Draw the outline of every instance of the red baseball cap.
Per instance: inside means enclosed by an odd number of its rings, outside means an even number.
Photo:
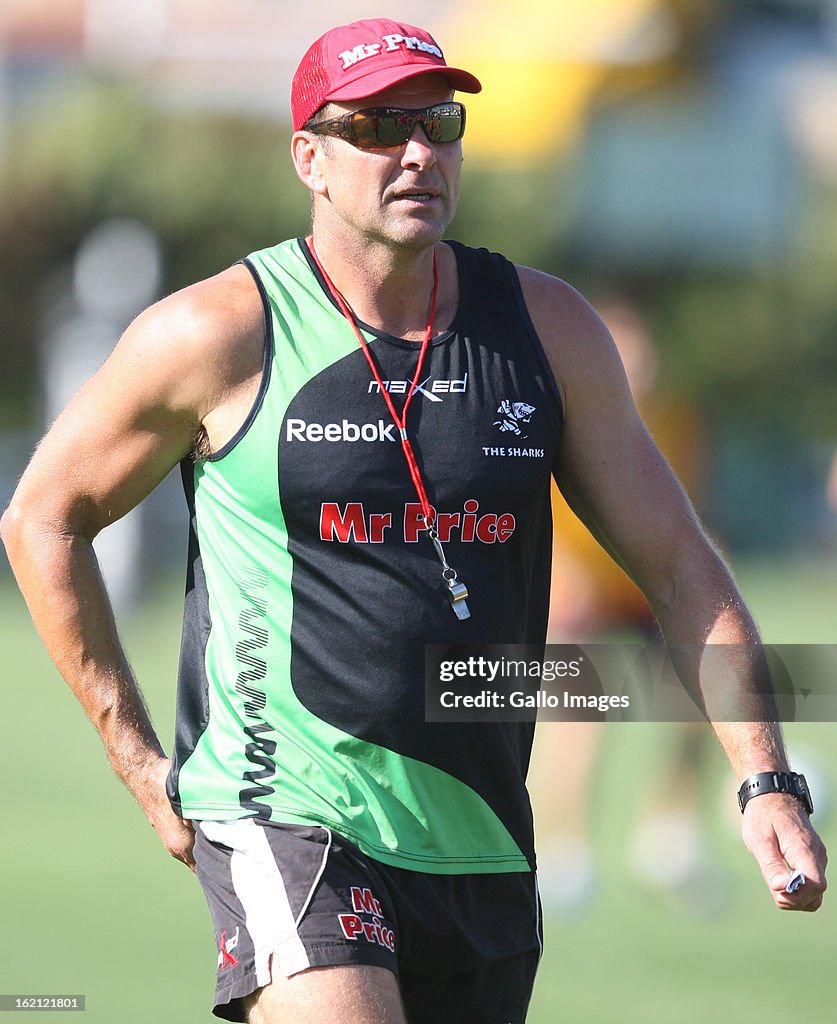
[[[441,49],[429,33],[419,28],[386,19],[368,19],[331,29],[312,44],[303,57],[294,75],[291,91],[292,128],[299,130],[323,104],[329,101],[362,99],[397,83],[422,74],[443,73],[453,89],[477,94],[482,88],[478,79],[467,71],[448,66]]]

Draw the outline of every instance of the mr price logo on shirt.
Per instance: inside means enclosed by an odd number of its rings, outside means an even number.
[[[321,504],[319,531],[321,541],[347,543],[352,539],[357,543],[385,543],[385,533],[393,528],[392,512],[381,513],[367,512],[363,502],[349,502],[342,506],[334,501]],[[435,527],[440,541],[445,544],[455,539],[465,543],[481,542],[485,544],[506,543],[516,530],[516,517],[510,513],[480,513],[480,503],[474,498],[464,501],[462,512],[446,513],[435,513]],[[405,503],[403,518],[403,538],[405,543],[417,543],[427,530],[420,503]]]

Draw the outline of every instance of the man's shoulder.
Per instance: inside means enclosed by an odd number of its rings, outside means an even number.
[[[178,408],[197,410],[200,418],[219,403],[230,390],[260,371],[264,344],[264,315],[259,291],[246,266],[235,265],[214,276],[190,285],[160,300],[140,314],[126,330],[114,354],[118,363],[149,393],[149,400]]]
[[[560,311],[565,315],[575,317],[583,317],[594,312],[589,303],[579,291],[564,279],[538,269],[522,264],[514,263],[515,268],[528,305],[535,310],[545,308],[555,312]]]
[[[596,338],[609,339],[609,334],[600,317],[588,300],[572,285],[559,277],[525,265],[514,264],[530,314],[545,342],[558,333],[565,344],[578,340],[588,342]]]
[[[591,304],[577,289],[561,278],[527,266],[515,264],[525,302],[534,326],[555,375],[563,399],[567,388],[590,373],[594,374],[608,370],[618,358],[612,338],[607,328]]]
[[[233,347],[255,336],[261,337],[263,330],[263,308],[258,289],[249,270],[243,264],[237,264],[213,276],[191,284],[162,299],[144,311],[134,322],[128,332],[153,350],[155,342],[165,346],[166,351],[179,354],[185,359],[200,358],[218,359]]]

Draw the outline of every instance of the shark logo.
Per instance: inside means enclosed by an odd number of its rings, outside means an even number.
[[[503,433],[511,432],[522,439],[528,436],[520,427],[529,423],[536,410],[535,406],[522,402],[511,402],[507,400],[503,400],[497,410],[501,418],[494,421],[493,426],[497,427]]]

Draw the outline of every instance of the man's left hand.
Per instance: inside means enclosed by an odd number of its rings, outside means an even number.
[[[794,797],[777,793],[758,796],[747,803],[743,816],[742,835],[745,844],[756,860],[777,907],[784,910],[816,911],[820,907],[827,884],[825,874],[827,855],[824,844],[811,825],[806,811]],[[805,876],[805,883],[792,893],[785,891],[792,874],[800,870]]]

